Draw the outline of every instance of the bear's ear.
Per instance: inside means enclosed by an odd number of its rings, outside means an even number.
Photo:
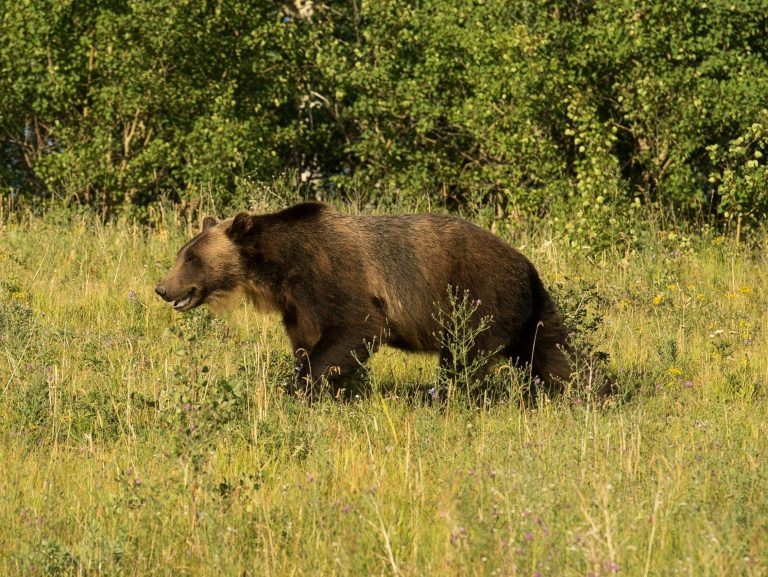
[[[226,231],[227,235],[232,239],[239,242],[243,242],[247,239],[257,234],[259,230],[259,227],[254,217],[245,212],[241,212],[236,215],[230,224]]]
[[[203,219],[202,226],[202,230],[205,231],[214,226],[218,224],[218,222],[216,218],[208,216]]]

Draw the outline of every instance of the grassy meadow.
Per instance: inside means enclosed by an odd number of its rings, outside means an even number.
[[[428,403],[415,393],[436,379],[436,361],[430,357],[381,351],[368,374],[370,393],[346,403],[327,398],[310,406],[281,392],[280,384],[292,370],[289,349],[278,320],[240,307],[219,318],[202,309],[181,316],[155,296],[152,289],[195,226],[170,215],[152,230],[120,220],[104,226],[94,216],[52,213],[44,217],[7,217],[0,229],[0,575],[262,576],[455,575],[565,576],[768,575],[768,300],[766,254],[713,235],[703,240],[656,230],[636,249],[616,248],[591,257],[560,245],[551,230],[526,227],[502,233],[534,261],[549,287],[590,286],[603,322],[588,338],[606,353],[621,394],[600,405],[570,395],[529,407],[510,400],[481,410],[467,402]]]

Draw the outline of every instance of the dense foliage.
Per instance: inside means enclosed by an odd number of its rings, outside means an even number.
[[[568,215],[571,226],[608,224],[636,204],[655,202],[689,216],[755,222],[768,210],[766,94],[768,90],[768,13],[762,0],[580,0],[425,0],[357,0],[280,2],[163,0],[2,0],[0,35],[0,191],[29,199],[60,196],[105,208],[121,205],[144,206],[166,194],[178,199],[208,189],[224,203],[240,198],[252,185],[285,173],[297,174],[321,196],[357,194],[378,201],[401,198],[457,207],[482,205],[534,214]]]

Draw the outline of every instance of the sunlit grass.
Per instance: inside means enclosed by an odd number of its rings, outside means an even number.
[[[150,231],[124,222],[103,226],[90,216],[52,217],[3,226],[0,240],[0,575],[614,575],[764,575],[768,570],[766,442],[768,362],[766,272],[765,259],[718,239],[702,240],[692,247],[654,238],[641,249],[586,257],[561,247],[541,230],[515,233],[549,285],[586,281],[602,298],[603,327],[591,338],[611,356],[610,367],[628,394],[601,407],[562,398],[527,409],[514,402],[479,410],[470,404],[431,405],[412,392],[429,385],[437,374],[434,358],[382,350],[371,364],[371,393],[347,403],[326,399],[310,407],[283,394],[280,385],[290,372],[289,346],[277,321],[239,307],[221,319],[202,311],[180,316],[154,296],[153,288],[192,227],[172,222]]]

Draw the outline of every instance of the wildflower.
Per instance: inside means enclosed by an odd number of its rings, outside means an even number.
[[[656,306],[660,305],[665,299],[665,296],[662,294],[657,294],[652,300],[653,305]]]
[[[466,528],[462,526],[452,528],[454,529],[451,531],[450,540],[451,544],[454,545],[458,544],[461,540],[465,538],[467,534]]]
[[[24,300],[24,293],[19,291],[16,291],[12,293],[11,298],[13,300],[20,301]]]
[[[128,294],[128,298],[130,302],[134,302],[136,297],[136,293],[135,290],[131,289]]]

